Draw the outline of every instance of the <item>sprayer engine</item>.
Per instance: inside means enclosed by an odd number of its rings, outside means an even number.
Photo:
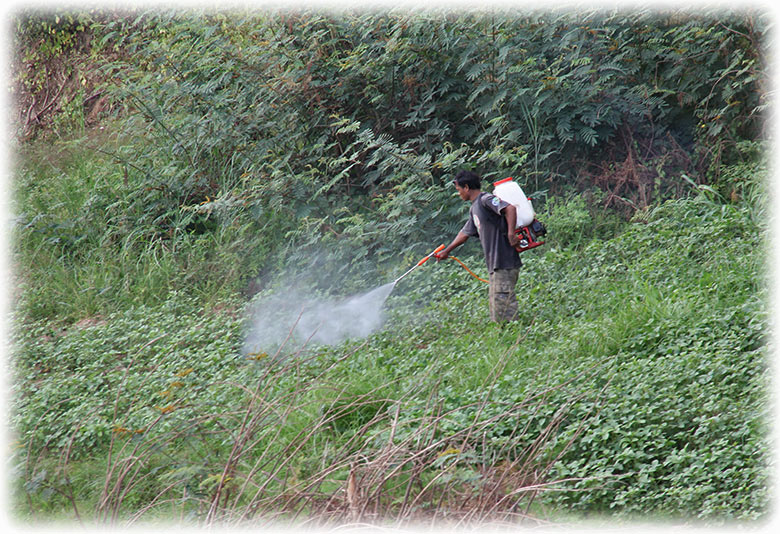
[[[545,226],[538,220],[534,218],[531,224],[517,228],[515,232],[519,240],[519,244],[514,247],[519,252],[531,249],[544,244],[544,241],[539,241],[538,238],[545,235],[547,232]]]

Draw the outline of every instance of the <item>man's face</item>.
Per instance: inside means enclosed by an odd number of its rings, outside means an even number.
[[[465,201],[469,199],[469,187],[467,186],[461,186],[456,182],[454,182],[455,187],[461,199]]]

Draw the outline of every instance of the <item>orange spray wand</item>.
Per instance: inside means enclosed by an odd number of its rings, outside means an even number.
[[[415,265],[405,273],[398,278],[393,282],[394,285],[403,278],[405,277],[417,268],[433,257],[446,247],[442,244],[432,252],[426,256],[422,259]]]

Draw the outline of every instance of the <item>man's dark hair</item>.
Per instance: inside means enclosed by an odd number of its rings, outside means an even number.
[[[476,174],[470,171],[462,170],[457,173],[455,177],[454,182],[461,187],[468,186],[472,190],[481,190],[481,178]]]

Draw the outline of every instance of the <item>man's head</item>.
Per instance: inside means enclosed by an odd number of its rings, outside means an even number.
[[[473,200],[474,194],[479,194],[481,187],[481,178],[476,174],[470,171],[460,170],[454,178],[453,182],[460,197],[464,200]]]

